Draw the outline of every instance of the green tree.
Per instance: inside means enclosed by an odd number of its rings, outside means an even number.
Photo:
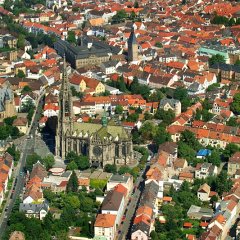
[[[27,85],[25,86],[24,86],[21,92],[21,94],[23,94],[27,93],[32,92],[32,89]]]
[[[4,124],[10,126],[12,125],[15,119],[17,119],[17,116],[12,116],[14,117],[8,117],[3,119]]]
[[[207,122],[211,120],[214,116],[215,115],[211,113],[207,110],[203,109],[202,112],[202,120],[205,122]]]
[[[118,114],[122,114],[123,112],[123,107],[121,105],[117,105],[115,109],[115,113]]]
[[[162,43],[158,42],[156,42],[155,45],[156,47],[161,48],[163,47]]]
[[[206,90],[208,92],[217,90],[220,86],[220,84],[218,83],[214,83],[209,86],[208,87]]]
[[[142,140],[145,141],[152,140],[153,138],[156,134],[157,128],[153,123],[154,122],[146,121],[141,127],[139,130],[140,135]]]
[[[191,102],[191,101],[188,95],[187,89],[186,89],[182,87],[178,87],[174,90],[173,97],[173,98],[179,100],[181,103],[181,107],[182,111],[186,111],[189,106],[190,108]]]
[[[121,175],[127,173],[131,173],[131,170],[128,166],[124,165],[125,166],[121,166],[118,171],[119,174]]]
[[[239,66],[240,64],[240,59],[237,59],[235,63],[235,65]]]
[[[78,166],[75,161],[71,161],[67,166],[67,169],[70,170],[77,170],[78,168]]]
[[[178,143],[178,155],[180,158],[184,158],[189,162],[191,163],[195,157],[196,155],[196,153],[194,149],[187,144],[181,141],[179,142]]]
[[[80,201],[78,197],[79,196],[71,195],[67,195],[65,201],[66,206],[70,206],[75,209],[81,208],[80,207]]]
[[[119,23],[123,21],[127,18],[127,12],[126,14],[125,10],[119,10],[121,11],[117,11],[116,16],[115,14],[112,18],[112,23]]]
[[[19,69],[17,75],[17,77],[22,78],[24,78],[26,76],[24,72],[23,71]]]
[[[78,157],[76,162],[78,166],[78,169],[83,170],[88,169],[90,167],[90,163],[88,158],[89,157],[85,156],[82,155]]]
[[[46,198],[51,204],[53,201],[56,197],[55,193],[53,192],[49,189],[45,189],[44,188],[43,193],[44,198]]]
[[[233,182],[228,178],[227,173],[227,172],[222,170],[220,174],[217,176],[216,183],[215,182],[216,186],[215,192],[216,190],[221,197],[224,192],[229,192],[233,184]]]
[[[117,81],[117,85],[120,91],[122,92],[126,92],[127,91],[126,84],[125,84],[123,76],[120,76]]]
[[[17,42],[17,47],[23,50],[24,50],[25,44],[25,36],[23,34],[19,34]]]
[[[137,1],[135,1],[134,4],[134,8],[139,8],[139,5]]]
[[[207,98],[205,98],[202,104],[203,109],[208,110],[212,109],[212,105],[213,105],[209,99]]]
[[[70,31],[68,32],[67,41],[70,43],[76,44],[77,43],[75,35],[75,32],[74,31]]]
[[[207,162],[212,163],[212,164],[217,166],[219,167],[221,163],[221,155],[219,151],[214,149],[211,153],[211,155],[206,157]]]
[[[72,173],[67,184],[67,189],[66,189],[68,193],[71,192],[77,192],[78,190],[78,179],[76,175],[75,171],[72,171]]]
[[[235,117],[230,117],[230,118],[226,123],[227,126],[239,127],[240,124],[237,122],[237,118]]]
[[[212,204],[217,202],[218,201],[218,197],[215,195],[213,195],[210,200],[210,201]]]
[[[117,171],[117,166],[114,164],[106,164],[104,168],[104,172],[105,170],[106,172],[115,174]]]
[[[25,168],[30,172],[32,171],[32,169],[33,165],[39,161],[41,162],[42,160],[40,156],[38,154],[34,153],[32,154],[27,156]]]
[[[225,159],[226,159],[230,158],[233,154],[240,150],[238,146],[236,144],[230,143],[225,147],[225,148],[223,152],[223,155]]]
[[[137,113],[132,113],[134,114],[130,114],[127,118],[127,121],[130,122],[136,122],[138,120],[139,116]]]
[[[158,148],[159,145],[165,142],[170,141],[171,141],[171,137],[169,133],[168,133],[164,127],[158,126],[156,133],[156,135],[155,135],[153,140],[157,148]]]
[[[168,111],[164,111],[163,109],[158,109],[155,115],[155,118],[162,120],[164,120],[162,121],[168,125],[172,123],[175,117],[175,114],[173,110],[169,109]]]
[[[51,154],[47,155],[47,156],[43,158],[41,162],[43,163],[47,170],[53,167],[54,163],[55,163],[54,156]]]
[[[186,144],[192,148],[197,151],[201,148],[201,144],[198,141],[195,136],[195,134],[188,130],[186,130],[182,132],[181,135],[180,141]]]
[[[233,102],[232,102],[230,107],[231,111],[232,111],[236,114],[239,115],[240,113],[240,93],[236,93],[233,98]]]
[[[225,63],[225,59],[223,55],[217,54],[215,55],[214,55],[210,58],[209,59],[209,66],[211,66],[216,63]]]
[[[13,144],[10,148],[9,146],[6,151],[14,158],[14,161],[19,161],[20,157],[20,151],[15,148],[17,147]]]

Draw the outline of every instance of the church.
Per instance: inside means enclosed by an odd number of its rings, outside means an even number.
[[[102,116],[102,124],[88,123],[79,123],[73,121],[74,117],[72,107],[72,98],[67,73],[65,59],[64,61],[64,66],[61,89],[59,96],[59,106],[58,123],[56,135],[56,155],[64,159],[69,151],[73,151],[78,154],[87,155],[92,166],[102,168],[107,164],[115,164],[119,165],[130,164],[133,162],[133,148],[131,136],[129,134],[122,126],[107,122],[106,116]]]

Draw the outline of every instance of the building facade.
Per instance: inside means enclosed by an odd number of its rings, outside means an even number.
[[[62,56],[66,56],[67,61],[70,62],[72,67],[77,69],[82,67],[89,66],[99,66],[102,64],[101,63],[109,61],[111,56],[119,54],[121,52],[120,48],[108,45],[109,44],[99,41],[98,41],[87,36],[84,36],[79,39],[79,45],[76,46],[72,45],[66,41],[61,40],[57,41],[54,45],[54,47],[58,53]]]
[[[16,111],[14,101],[14,95],[12,90],[8,87],[0,87],[0,121],[1,121],[5,118],[14,116],[15,114],[16,116]]]
[[[107,123],[107,119],[104,115],[102,119],[102,124],[86,123],[73,122],[73,117],[72,98],[68,78],[66,71],[66,65],[65,63],[61,89],[59,96],[59,105],[58,124],[56,138],[56,155],[62,157],[60,158],[65,159],[67,152],[73,151],[78,154],[87,155],[91,164],[97,167],[103,167],[107,164],[130,164],[133,160],[133,149],[131,136],[128,133],[122,126]]]

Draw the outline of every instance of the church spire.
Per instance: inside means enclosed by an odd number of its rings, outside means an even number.
[[[134,30],[134,28],[132,27],[130,36],[128,40],[128,60],[131,61],[138,61],[138,45]]]
[[[64,158],[66,154],[65,150],[66,148],[66,135],[72,133],[73,118],[72,105],[72,96],[69,84],[67,69],[66,59],[64,54],[63,64],[62,75],[62,79],[61,88],[59,96],[59,104],[58,123],[56,139],[56,155],[60,156],[60,157]]]

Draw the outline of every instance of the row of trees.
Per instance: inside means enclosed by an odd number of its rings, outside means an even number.
[[[12,117],[5,118],[4,121],[3,119],[4,124],[0,126],[0,140],[4,140],[8,138],[9,137],[13,137],[11,138],[15,139],[21,136],[22,135],[17,127],[16,127],[12,125],[14,120],[18,117],[14,116]]]
[[[37,154],[35,153],[32,154],[27,156],[25,169],[30,172],[32,171],[33,165],[39,161],[45,166],[47,170],[51,168],[53,167],[51,166],[53,166],[55,162],[54,157],[53,155],[47,155],[47,156],[43,158]]]
[[[212,24],[222,24],[226,26],[230,26],[239,25],[240,23],[240,18],[237,18],[236,20],[233,18],[228,18],[224,16],[220,16],[216,14],[212,20],[211,21]]]
[[[69,163],[68,162],[67,169],[70,170],[77,170],[75,169],[83,170],[88,169],[90,166],[89,160],[87,156],[79,155],[72,151],[67,154],[66,158]]]

